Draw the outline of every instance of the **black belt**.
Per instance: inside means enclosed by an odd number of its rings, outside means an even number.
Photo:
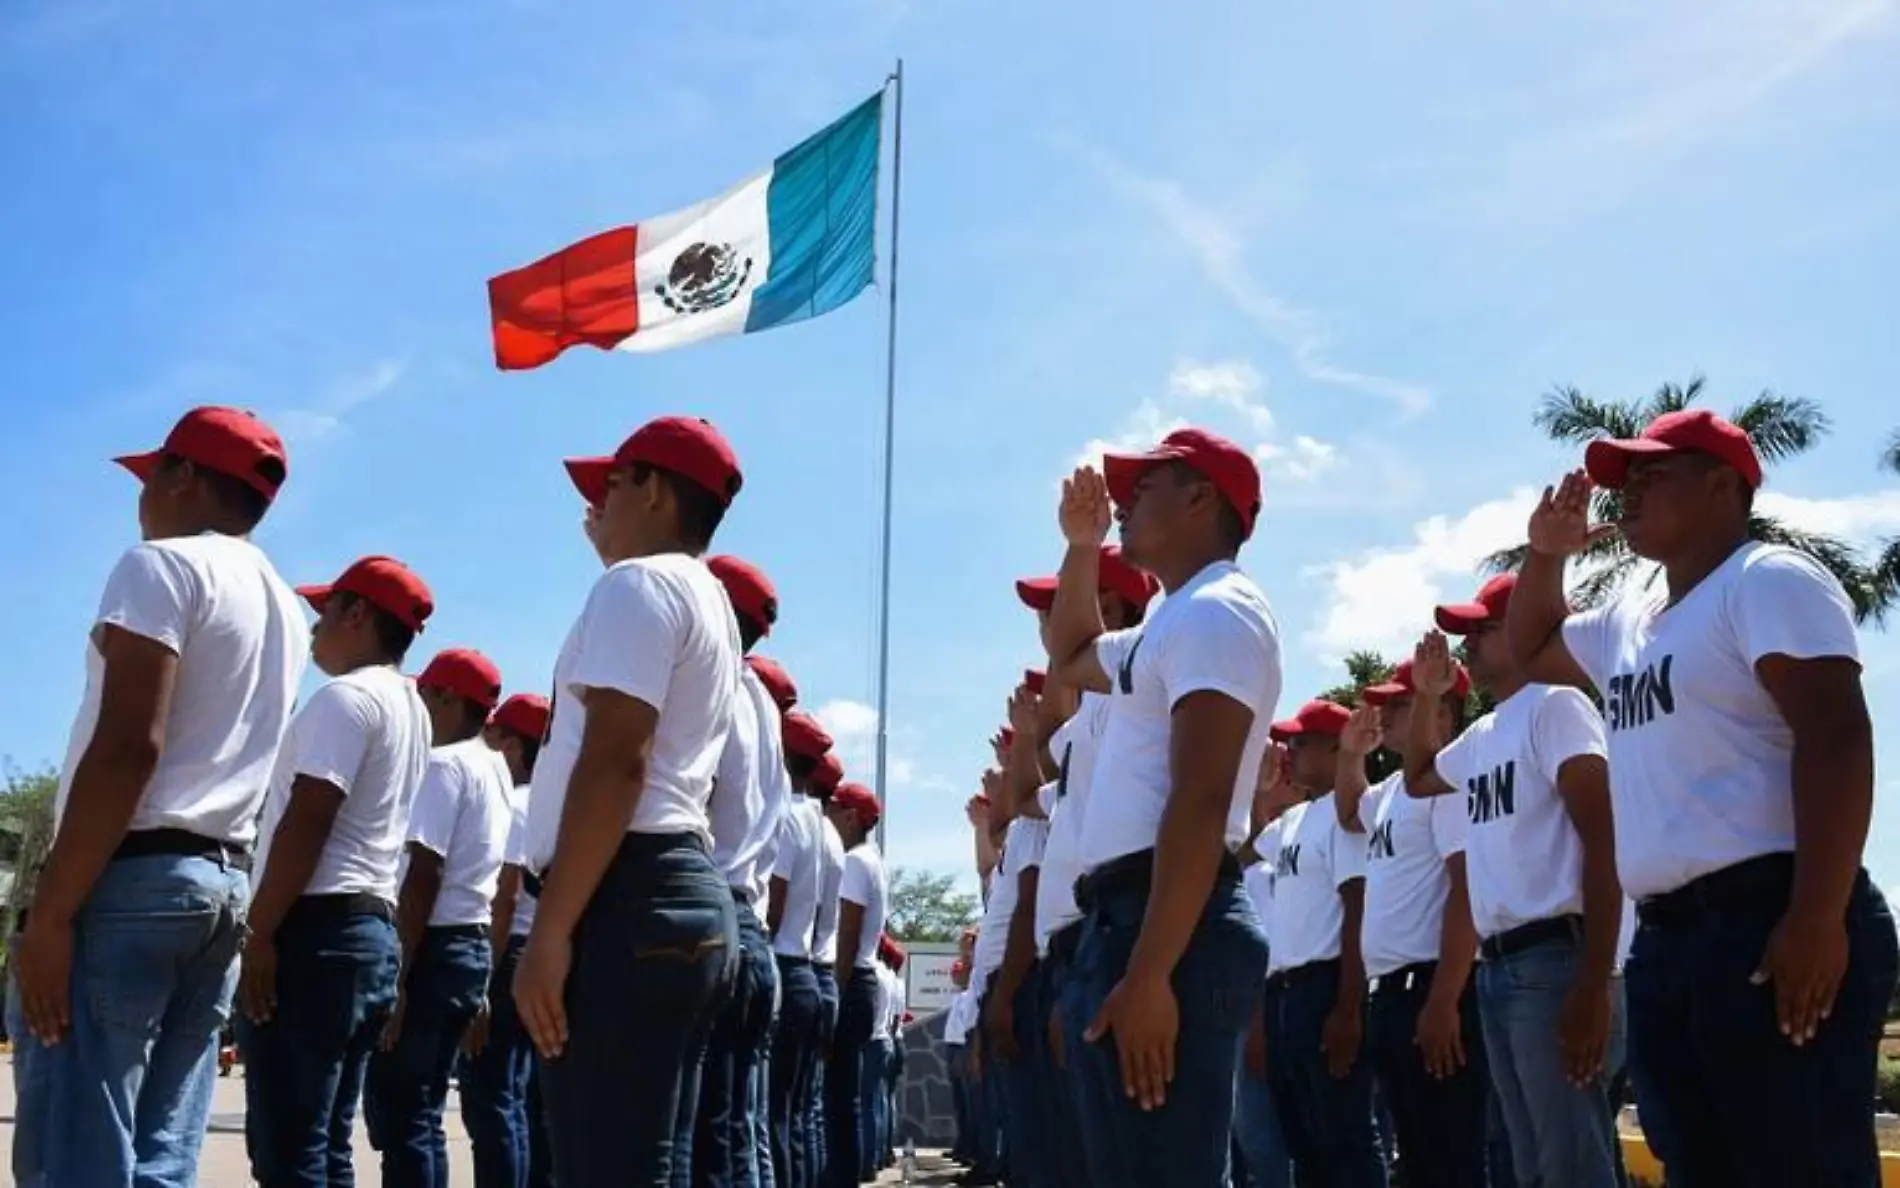
[[[709,852],[704,839],[696,834],[647,834],[630,832],[625,834],[613,860],[617,861],[661,853],[688,846],[699,849],[703,853]],[[550,871],[546,868],[538,874],[524,868],[522,875],[523,888],[532,896],[539,899]]]
[[[176,828],[157,828],[127,832],[111,857],[111,861],[157,856],[201,857],[243,872],[252,870],[252,857],[247,849]]]
[[[487,939],[490,931],[489,925],[484,923],[474,923],[470,924],[431,926],[426,927],[426,935],[450,938],[468,938]]]
[[[522,873],[522,887],[530,897],[538,899],[542,893],[543,885],[543,879],[535,874],[524,869]]]
[[[736,887],[729,887],[735,903],[740,907],[750,908],[754,900],[753,894],[749,891]]]
[[[1369,980],[1369,993],[1375,996],[1406,992],[1420,986],[1429,984],[1438,964],[1436,959],[1407,965]]]
[[[394,907],[386,900],[371,892],[349,892],[345,893],[313,894],[300,897],[292,907],[291,914],[318,921],[335,921],[363,915],[374,916],[386,921],[394,921]]]
[[[1266,985],[1269,990],[1283,989],[1317,980],[1323,976],[1337,975],[1340,965],[1339,958],[1329,958],[1278,971],[1267,978]]]
[[[1075,883],[1075,896],[1078,906],[1085,912],[1093,911],[1105,898],[1113,896],[1146,896],[1152,889],[1155,855],[1155,850],[1149,849],[1120,857],[1082,875]],[[1240,880],[1241,870],[1238,861],[1230,851],[1222,851],[1216,875],[1216,885],[1224,881],[1236,883]]]
[[[1638,920],[1645,926],[1667,926],[1691,921],[1707,911],[1770,896],[1785,900],[1791,891],[1794,872],[1794,854],[1784,852],[1759,856],[1704,875],[1674,890],[1644,899],[1637,904]]]
[[[1486,960],[1497,960],[1555,940],[1582,938],[1584,922],[1581,916],[1568,914],[1534,921],[1508,929],[1493,936],[1482,939],[1480,946],[1481,957]]]

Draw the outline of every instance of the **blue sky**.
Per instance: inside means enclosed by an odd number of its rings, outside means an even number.
[[[1558,381],[1619,398],[1706,371],[1720,405],[1767,387],[1823,401],[1837,429],[1816,454],[1772,476],[1779,511],[1865,540],[1900,532],[1900,485],[1875,471],[1876,448],[1900,422],[1890,391],[1900,367],[1900,163],[1900,5],[1893,0],[1736,0],[1726,3],[1390,3],[1012,4],[996,0],[844,0],[724,6],[435,0],[361,7],[345,22],[318,5],[16,0],[0,18],[1,286],[10,321],[0,374],[0,591],[10,612],[0,693],[0,753],[25,764],[59,757],[81,684],[84,631],[106,568],[136,533],[133,484],[104,459],[155,443],[182,408],[209,401],[255,407],[290,439],[293,478],[260,537],[292,581],[321,580],[366,551],[400,554],[433,584],[440,608],[422,648],[474,644],[497,658],[512,688],[538,689],[594,571],[559,457],[608,450],[649,415],[696,411],[728,430],[748,483],[718,545],[762,563],[779,583],[785,618],[771,645],[869,774],[883,325],[877,296],[789,330],[648,358],[578,351],[527,375],[491,368],[483,281],[583,235],[713,195],[841,113],[905,56],[908,78],[893,640],[891,849],[897,862],[962,870],[968,845],[959,812],[1035,635],[1009,581],[1054,565],[1056,477],[1094,443],[1144,440],[1184,417],[1256,445],[1266,465],[1266,520],[1242,559],[1272,596],[1285,631],[1289,702],[1334,681],[1345,650],[1409,641],[1433,601],[1467,593],[1475,558],[1520,534],[1529,493],[1568,462],[1527,424],[1535,398]],[[1865,636],[1882,757],[1900,749],[1900,636]],[[1900,886],[1900,789],[1888,763],[1869,858],[1884,885]]]

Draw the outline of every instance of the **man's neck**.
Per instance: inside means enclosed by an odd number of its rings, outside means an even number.
[[[1668,588],[1670,606],[1678,603],[1703,580],[1723,564],[1739,549],[1750,542],[1745,529],[1738,533],[1718,536],[1686,546],[1681,555],[1662,563]]]
[[[1497,703],[1503,703],[1520,691],[1529,683],[1521,673],[1513,671],[1509,676],[1499,681],[1482,683],[1480,687]]]
[[[1161,584],[1164,591],[1171,594],[1190,582],[1209,566],[1223,562],[1231,562],[1233,558],[1213,548],[1195,550],[1176,557],[1159,560],[1151,571]]]

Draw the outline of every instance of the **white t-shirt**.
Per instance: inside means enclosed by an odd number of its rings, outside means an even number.
[[[1281,688],[1281,654],[1277,626],[1268,603],[1254,582],[1231,561],[1208,565],[1156,608],[1142,627],[1104,635],[1096,641],[1096,656],[1111,682],[1110,709],[1099,752],[1080,847],[1080,868],[1091,871],[1117,858],[1153,848],[1172,785],[1169,745],[1174,707],[1191,693],[1214,690],[1249,706],[1254,716],[1238,765],[1225,837],[1230,849],[1247,837],[1252,793]]]
[[[1269,974],[1340,956],[1345,907],[1338,892],[1345,883],[1365,877],[1365,837],[1346,833],[1339,825],[1332,792],[1290,809],[1275,823],[1278,833],[1267,930],[1271,944]]]
[[[178,829],[237,847],[250,847],[257,835],[258,817],[309,654],[310,635],[302,603],[257,547],[244,538],[208,534],[139,544],[123,554],[107,579],[86,649],[86,687],[71,732],[55,800],[55,820],[63,818],[73,776],[97,728],[105,664],[96,643],[100,627],[108,624],[161,645],[178,657],[162,752],[129,822],[129,830]]]
[[[908,1007],[907,1003],[908,997],[907,977],[903,972],[893,971],[890,974],[893,990],[891,1033],[894,1037],[901,1036]]]
[[[874,964],[875,984],[872,1016],[873,1038],[889,1038],[891,1034],[891,1013],[893,1001],[893,994],[890,971],[880,962]]]
[[[1082,695],[1078,711],[1052,735],[1049,748],[1059,767],[1055,804],[1050,814],[1036,902],[1036,938],[1039,955],[1047,955],[1049,938],[1057,931],[1081,919],[1082,914],[1074,896],[1074,884],[1082,873],[1079,850],[1089,791],[1102,730],[1108,715],[1109,697],[1089,692]]]
[[[810,959],[821,884],[822,843],[820,839],[822,824],[817,803],[797,796],[782,817],[773,860],[772,875],[787,882],[778,931],[773,938],[774,953],[788,957]]]
[[[792,794],[782,748],[780,716],[775,702],[748,666],[740,671],[739,694],[734,703],[730,731],[717,768],[710,809],[714,846],[713,858],[732,888],[744,892],[762,921],[767,908],[767,883],[781,818]]]
[[[530,789],[526,784],[510,789],[510,828],[504,851],[504,864],[526,871],[526,831],[527,807]],[[531,931],[538,898],[529,892],[524,882],[518,890],[510,932],[512,936],[525,936]]]
[[[980,1003],[975,990],[967,988],[956,993],[946,1013],[944,1040],[947,1045],[962,1045],[966,1043],[980,1016]]]
[[[254,881],[261,884],[275,832],[287,808],[295,778],[308,776],[339,788],[345,796],[304,894],[372,893],[394,904],[397,897],[399,869],[413,803],[429,762],[433,726],[412,680],[391,667],[380,665],[357,670],[323,684],[296,716],[278,759],[264,809]]]
[[[434,749],[409,818],[408,842],[421,845],[444,859],[442,884],[428,922],[431,927],[489,923],[511,824],[512,777],[504,757],[478,737]],[[405,850],[399,870],[398,887],[408,873],[409,856]]]
[[[1751,542],[1736,551],[1671,608],[1663,582],[1633,586],[1618,600],[1566,620],[1562,634],[1569,651],[1604,696],[1619,873],[1626,891],[1638,900],[1674,890],[1701,876],[1764,854],[1793,851],[1792,732],[1755,674],[1755,664],[1766,656],[1859,658],[1850,601],[1836,580],[1808,556],[1786,547]]]
[[[1010,924],[1019,896],[1019,879],[1005,873],[1009,860],[1010,835],[1006,831],[1003,851],[989,881],[988,895],[984,913],[980,923],[972,957],[970,983],[974,996],[980,998],[991,975],[1000,968],[1005,955]],[[1017,818],[1008,828],[1012,831],[1022,818]]]
[[[845,853],[839,892],[839,899],[858,905],[863,909],[856,954],[853,963],[853,969],[879,969],[876,955],[879,941],[886,923],[888,894],[887,878],[882,856],[873,841],[866,840]]]
[[[1359,805],[1360,840],[1365,847],[1365,904],[1361,948],[1368,977],[1379,977],[1410,965],[1439,959],[1445,906],[1450,887],[1447,859],[1465,849],[1467,825],[1464,807],[1448,796],[1428,800],[1412,798],[1406,791],[1403,773],[1395,773],[1368,790]]]
[[[1279,820],[1275,820],[1255,840],[1255,845],[1259,851],[1269,856],[1243,870],[1242,883],[1271,949],[1272,937],[1267,931],[1272,918],[1272,907],[1279,841]]]
[[[630,833],[710,835],[708,804],[738,694],[741,665],[738,627],[724,588],[699,559],[678,553],[631,559],[608,568],[595,584],[557,659],[549,739],[535,768],[528,826],[528,851],[531,867],[544,871],[553,858],[570,777],[579,754],[587,712],[583,697],[589,688],[611,689],[641,701],[658,712],[643,791],[627,828]]]
[[[1458,802],[1468,821],[1467,872],[1474,923],[1480,937],[1493,937],[1530,922],[1582,912],[1583,849],[1556,783],[1562,765],[1577,756],[1606,755],[1602,718],[1578,689],[1529,684],[1475,722],[1435,758],[1437,776],[1458,792],[1437,799]]]
[[[837,962],[837,942],[839,911],[839,898],[845,863],[845,852],[841,837],[820,806],[813,802],[818,814],[817,828],[819,865],[819,880],[812,946],[813,960],[820,965],[835,966]]]

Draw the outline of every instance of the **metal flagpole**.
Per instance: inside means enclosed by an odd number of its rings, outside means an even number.
[[[890,263],[888,287],[887,357],[884,429],[884,458],[877,695],[877,728],[875,762],[875,781],[878,795],[887,810],[877,825],[877,840],[880,851],[884,850],[889,803],[887,778],[890,629],[890,612],[896,351],[903,108],[903,65],[901,57],[886,82],[893,87],[893,130]]]

